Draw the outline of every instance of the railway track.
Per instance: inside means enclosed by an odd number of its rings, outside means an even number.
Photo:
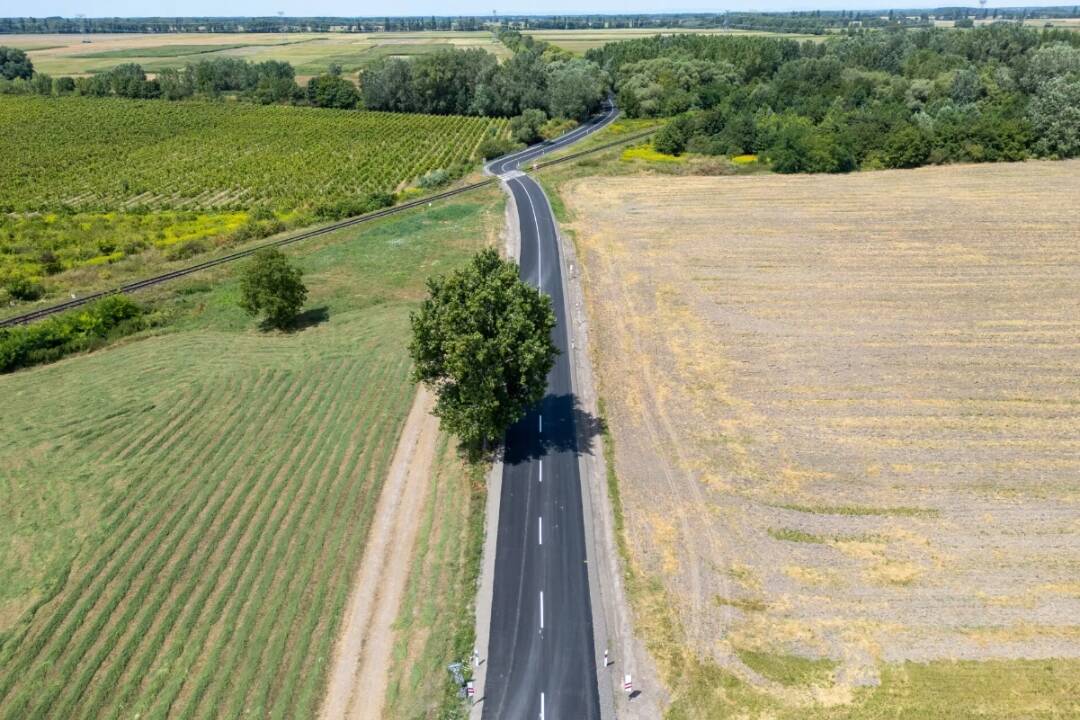
[[[263,249],[286,246],[344,228],[369,222],[491,185],[499,181],[496,176],[481,181],[334,223],[315,229],[275,240],[165,273],[89,294],[60,303],[6,318],[0,320],[0,327],[10,327],[33,322],[86,304],[107,296],[135,292],[196,273],[206,269],[248,257]],[[590,154],[646,137],[656,131],[650,130],[624,137],[609,143],[536,164],[537,169],[569,161]]]

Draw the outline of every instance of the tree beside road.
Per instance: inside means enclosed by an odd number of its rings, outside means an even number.
[[[430,386],[437,396],[435,411],[445,429],[459,437],[466,446],[476,450],[498,441],[506,429],[544,396],[547,376],[558,353],[550,337],[556,321],[550,298],[520,280],[517,264],[502,259],[494,249],[478,252],[469,265],[447,276],[429,280],[429,296],[411,317],[412,335],[410,351],[414,364],[413,378]]]

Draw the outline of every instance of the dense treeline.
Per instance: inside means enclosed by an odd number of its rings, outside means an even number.
[[[583,119],[600,108],[607,91],[608,79],[595,62],[572,56],[557,48],[512,31],[500,33],[500,38],[515,54],[500,64],[493,55],[483,50],[445,50],[408,60],[389,58],[376,63],[361,74],[361,85],[364,105],[367,109],[436,114],[461,114],[500,117],[518,116],[528,110],[538,110],[553,118]]]
[[[610,44],[587,54],[614,76],[620,105],[630,117],[675,117],[655,138],[656,149],[675,154],[687,150],[709,154],[760,154],[780,172],[841,172],[863,167],[912,167],[930,163],[1016,160],[1031,156],[1064,157],[1080,155],[1080,35],[1063,31],[1037,31],[1014,25],[991,25],[968,31],[936,30],[861,33],[817,43],[755,37],[666,36]]]
[[[712,28],[724,28],[819,34],[852,26],[875,27],[931,25],[931,18],[957,20],[975,19],[1012,20],[1077,17],[1080,11],[1076,6],[989,8],[977,9],[952,6],[934,9],[900,9],[887,11],[826,11],[691,13],[544,16],[512,15],[494,19],[484,16],[368,17],[253,17],[39,18],[0,18],[0,33],[114,33],[333,32],[353,33],[439,31],[475,31],[504,28],[525,29]]]
[[[213,99],[227,94],[240,99],[262,104],[285,103],[344,109],[356,108],[361,96],[353,84],[340,76],[340,68],[332,66],[329,73],[310,79],[305,89],[296,84],[294,68],[288,62],[272,61],[253,63],[237,58],[222,57],[190,63],[181,69],[162,69],[151,80],[139,64],[128,63],[88,77],[53,77],[33,71],[32,63],[21,50],[0,47],[0,94],[78,95],[94,97],[118,96],[126,98],[180,100],[196,97]]]

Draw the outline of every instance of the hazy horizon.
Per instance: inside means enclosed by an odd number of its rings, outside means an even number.
[[[507,3],[492,3],[481,0],[464,0],[448,3],[431,0],[407,0],[397,5],[392,12],[370,9],[340,0],[322,0],[318,2],[300,2],[296,0],[283,0],[269,4],[264,0],[239,0],[229,4],[227,13],[222,13],[222,3],[209,0],[111,0],[93,3],[77,0],[56,0],[33,5],[34,13],[14,12],[15,7],[0,9],[0,17],[76,17],[81,14],[91,18],[126,17],[268,17],[283,13],[287,17],[323,17],[483,16],[491,15],[494,10],[500,15],[599,15],[693,13],[715,13],[729,11],[772,12],[827,10],[851,10],[926,9],[942,7],[979,7],[977,2],[952,4],[930,1],[901,2],[891,5],[879,1],[855,2],[841,0],[812,3],[783,0],[767,0],[749,5],[682,0],[668,7],[650,0],[591,0],[585,5],[569,0],[552,0],[539,8],[536,3],[519,0]],[[987,9],[1013,7],[1070,7],[1070,4],[1055,5],[1034,0],[988,3]]]

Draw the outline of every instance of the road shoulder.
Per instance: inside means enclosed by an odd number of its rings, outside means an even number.
[[[581,477],[586,486],[583,498],[590,589],[599,673],[598,679],[603,713],[613,706],[616,718],[653,720],[662,716],[668,701],[668,695],[653,661],[643,643],[633,632],[632,615],[623,581],[622,561],[617,550],[613,510],[607,490],[607,466],[600,437],[585,437],[585,422],[577,426]],[[588,325],[580,269],[573,241],[564,234],[556,221],[567,315],[570,320],[571,368],[573,387],[582,413],[595,418],[601,418],[588,341]],[[626,674],[631,675],[635,694],[632,701],[621,685]],[[605,650],[610,664],[604,667]]]

